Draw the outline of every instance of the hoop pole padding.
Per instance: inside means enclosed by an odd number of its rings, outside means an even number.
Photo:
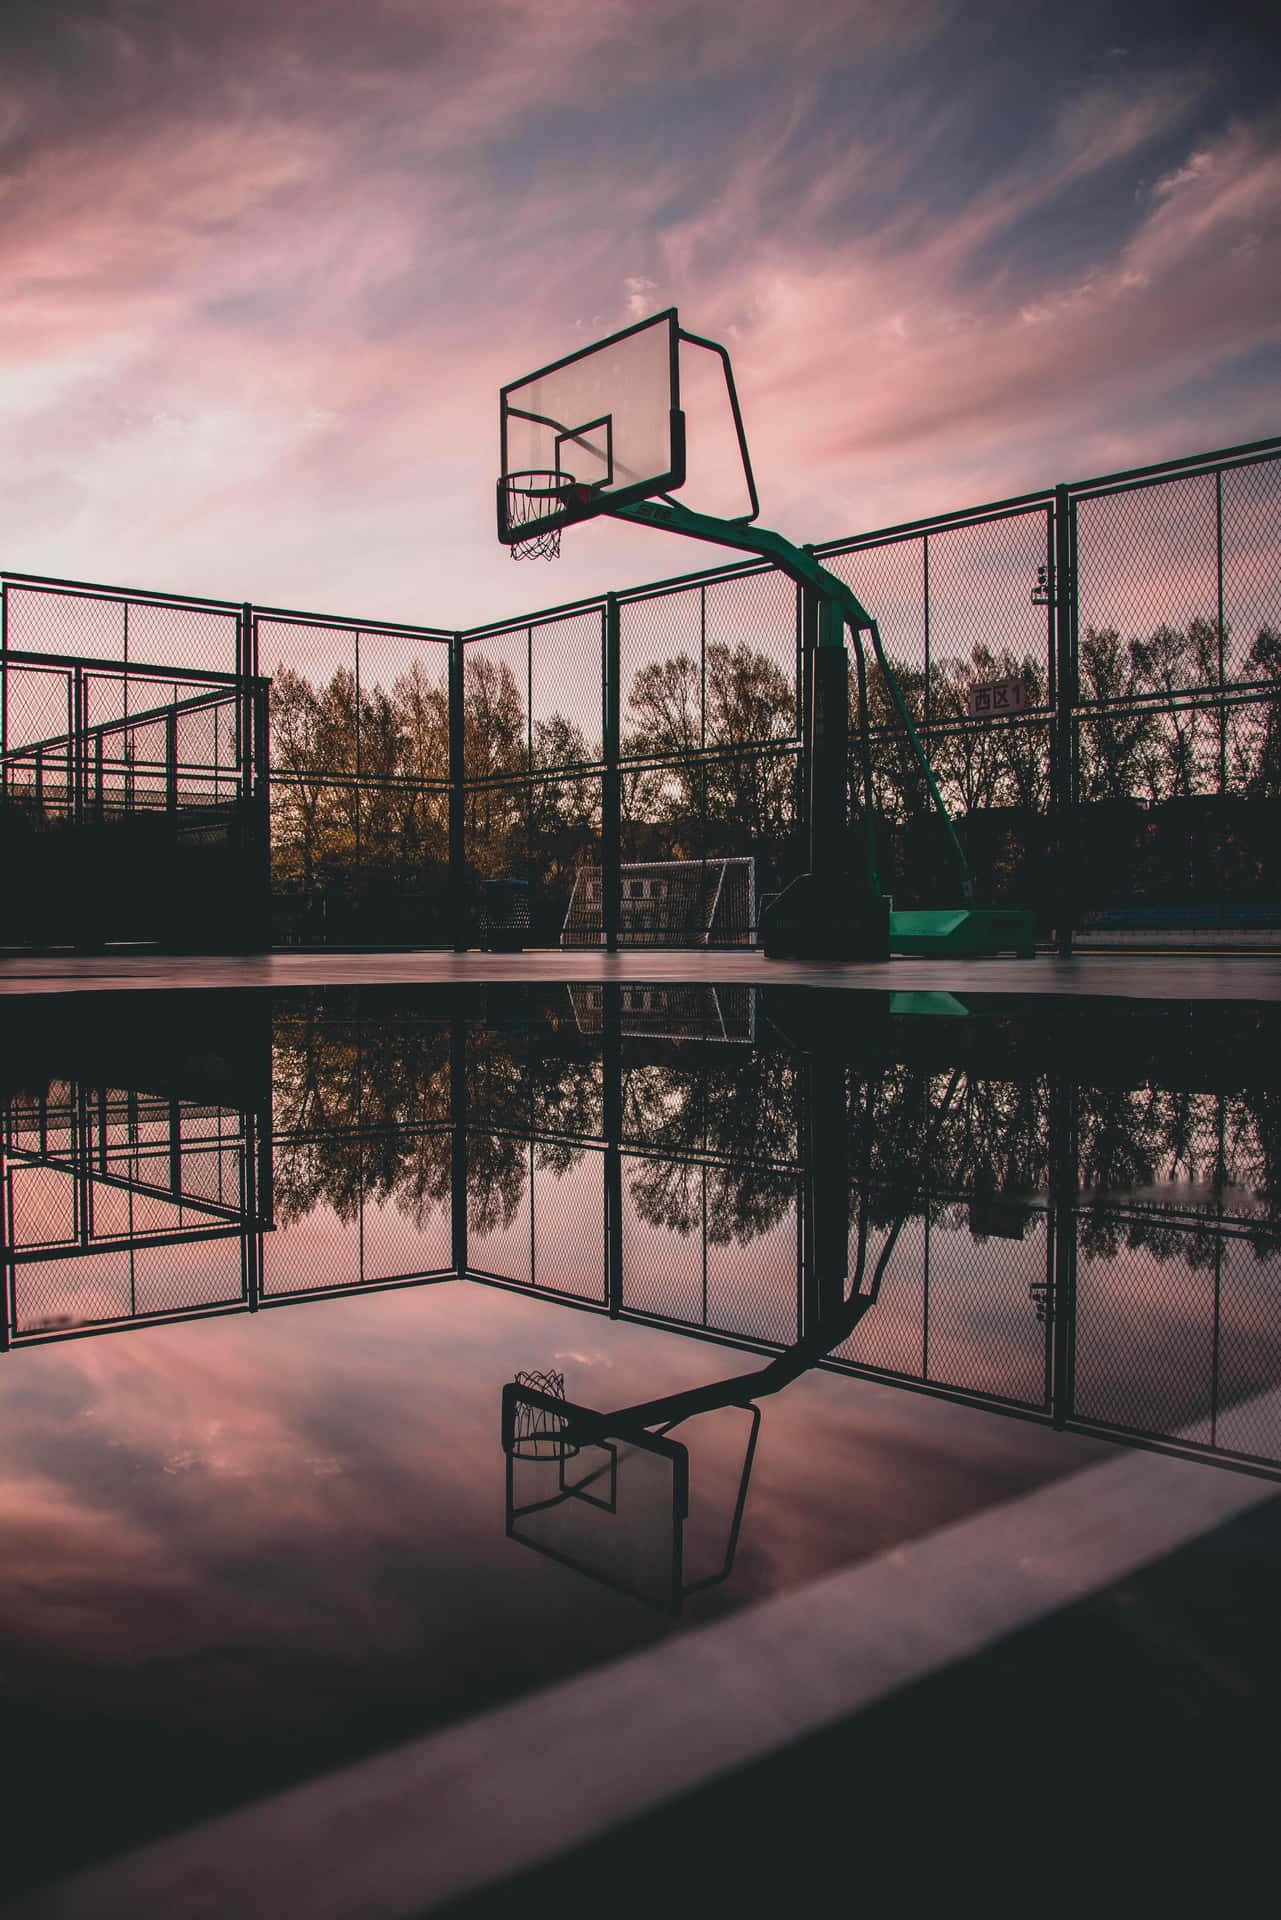
[[[973,906],[974,892],[969,866],[895,676],[884,653],[877,624],[848,585],[819,562],[811,550],[798,547],[771,529],[693,512],[676,502],[645,501],[617,508],[601,506],[600,513],[677,532],[691,538],[744,551],[772,560],[790,578],[819,592],[825,598],[836,603],[858,644],[858,634],[869,632],[877,660],[959,868],[962,894],[966,906]],[[840,638],[825,638],[820,624],[820,644],[841,644]]]

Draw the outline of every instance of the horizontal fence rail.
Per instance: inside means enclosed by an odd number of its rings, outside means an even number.
[[[1056,1066],[996,1071],[889,1059],[873,1066],[784,1046],[771,1019],[756,1020],[755,989],[592,987],[568,994],[570,1018],[495,1029],[465,1015],[384,1021],[294,1000],[272,1019],[273,1102],[257,1110],[66,1080],[39,1080],[0,1107],[0,1185],[7,1342],[13,1346],[164,1319],[462,1277],[730,1347],[778,1353],[824,1324],[819,1288],[834,1251],[842,1290],[871,1296],[870,1311],[816,1364],[1057,1425],[1281,1473],[1281,1437],[1273,1398],[1281,1225],[1273,1179],[1276,1124],[1265,1075],[1253,1089],[1081,1081]]]
[[[38,791],[70,818],[154,805],[162,791],[223,797],[227,743],[238,737],[267,813],[273,937],[278,941],[465,945],[507,937],[537,944],[627,944],[646,914],[582,925],[583,874],[600,873],[611,902],[660,867],[685,874],[678,891],[701,897],[732,862],[751,862],[752,915],[805,865],[807,623],[798,590],[768,563],[747,560],[460,631],[13,575],[0,575],[0,754],[7,800]],[[1281,897],[1269,853],[1281,824],[1281,438],[946,513],[814,547],[876,615],[889,660],[987,904],[1032,906],[1040,935],[1067,945],[1077,930],[1198,914],[1281,932]],[[870,667],[866,699],[879,870],[898,906],[951,905],[955,880],[882,671]],[[182,701],[198,702],[222,675],[240,688],[239,706],[210,693],[211,743],[156,748]],[[862,843],[861,715],[851,712],[850,848]],[[981,688],[1017,681],[1018,709],[997,719],[975,711]],[[517,919],[504,931],[493,883],[526,888]],[[714,926],[685,914],[672,940],[715,946]],[[169,720],[145,692],[146,675],[169,679]],[[253,690],[270,680],[260,742],[253,732]]]

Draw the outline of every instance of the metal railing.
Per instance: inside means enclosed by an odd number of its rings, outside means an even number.
[[[808,616],[799,591],[765,562],[708,569],[462,631],[2,576],[0,754],[134,718],[93,708],[112,668],[127,681],[140,657],[247,688],[270,675],[271,857],[276,939],[471,943],[479,883],[501,877],[529,882],[536,944],[557,941],[580,867],[752,858],[757,900],[775,891],[803,864]],[[1281,443],[1277,438],[924,519],[814,548],[876,613],[889,660],[965,844],[983,898],[1032,906],[1064,945],[1091,912],[1238,907],[1281,918],[1269,855],[1281,812]],[[881,869],[898,904],[947,904],[947,865],[882,674],[868,677],[868,715]],[[1022,683],[1020,709],[997,720],[971,712],[975,688],[1007,677]],[[79,661],[82,692],[60,693],[32,676],[68,670]],[[851,846],[859,844],[861,782],[850,780]]]
[[[1275,1331],[1281,1224],[1273,1181],[1275,1120],[1265,1094],[1235,1085],[1198,1092],[1200,1069],[1155,1091],[1127,1069],[1119,1087],[1056,1066],[1018,1072],[972,1064],[933,1063],[846,1061],[841,1044],[808,1054],[781,1042],[776,1018],[761,1020],[688,987],[661,1005],[625,1006],[623,988],[602,987],[599,1004],[523,1005],[519,1032],[459,1007],[430,1016],[303,1001],[276,1013],[274,1117],[59,1082],[10,1100],[0,1137],[9,1339],[13,1345],[131,1323],[461,1278],[734,1348],[778,1353],[819,1325],[833,1261],[843,1288],[875,1292],[875,1303],[821,1366],[1071,1429],[1281,1472],[1281,1432],[1264,1402],[1281,1364]],[[148,1247],[184,1248],[210,1239],[242,1242],[219,1262],[150,1261]]]

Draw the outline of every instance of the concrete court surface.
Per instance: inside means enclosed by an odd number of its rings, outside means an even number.
[[[314,1920],[382,1920],[436,1912],[457,1920],[514,1920],[529,1913],[674,1915],[848,1910],[866,1900],[907,1913],[972,1902],[989,1910],[1187,1910],[1250,1898],[1271,1868],[1278,1766],[1270,1732],[1281,1708],[1281,1500],[1272,1481],[1120,1448],[1112,1459],[815,1586],[160,1842],[32,1897],[15,1910],[33,1920],[254,1920],[298,1912]],[[850,966],[768,962],[746,953],[517,954],[291,952],[241,958],[57,957],[0,961],[0,993],[415,982],[662,980],[991,994],[1253,1001],[1281,998],[1281,958],[1112,956]]]
[[[610,956],[600,952],[537,950],[511,955],[424,950],[402,951],[287,950],[242,956],[174,956],[119,954],[13,957],[0,960],[0,993],[56,993],[87,990],[174,989],[374,984],[598,981],[603,980],[831,987],[877,991],[945,991],[960,995],[1093,996],[1149,1000],[1271,1001],[1281,998],[1281,955],[1101,955],[976,960],[899,958],[879,965],[766,960],[759,952],[635,950]]]
[[[22,1920],[268,1920],[400,1920],[435,1912],[463,1920],[512,1920],[529,1914],[686,1916],[871,1911],[1135,1912],[1239,1909],[1274,1863],[1275,1727],[1281,1666],[1274,1628],[1281,1587],[1281,1499],[1273,1482],[1150,1453],[1121,1451],[1093,1466],[794,1592],[147,1846],[18,1902]]]

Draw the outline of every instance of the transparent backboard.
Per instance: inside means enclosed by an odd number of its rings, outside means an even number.
[[[506,1467],[507,1535],[511,1538],[605,1584],[664,1610],[679,1611],[683,1589],[683,1532],[688,1509],[688,1455],[681,1443],[644,1431],[584,1443],[561,1458],[525,1459],[508,1447]],[[586,1410],[561,1403],[566,1413],[596,1418]],[[507,1388],[508,1397],[521,1390]]]
[[[596,497],[621,506],[682,485],[685,472],[684,423],[680,408],[677,314],[673,308],[599,342],[503,388],[500,397],[501,469],[498,491],[498,537],[509,544],[538,530],[589,516]],[[507,483],[512,475],[548,475],[535,516],[513,517]],[[569,493],[574,484],[588,492]],[[564,484],[565,499],[554,490]]]

